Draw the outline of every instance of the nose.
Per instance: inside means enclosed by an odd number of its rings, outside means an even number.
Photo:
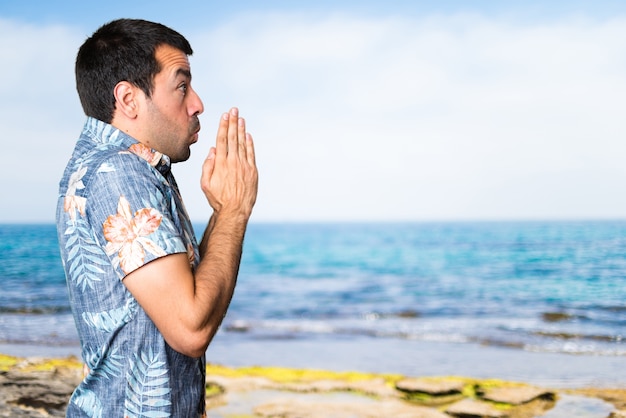
[[[204,112],[204,106],[202,101],[199,96],[195,91],[196,90],[191,89],[191,96],[189,102],[189,107],[188,107],[190,115],[198,115]]]

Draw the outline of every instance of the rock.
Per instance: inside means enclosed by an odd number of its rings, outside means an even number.
[[[423,393],[434,396],[440,396],[444,395],[457,394],[462,392],[464,386],[464,382],[453,380],[446,380],[422,378],[408,378],[400,380],[396,384],[396,388],[402,392],[411,393]]]
[[[578,389],[567,390],[567,392],[572,394],[589,397],[598,398],[613,405],[616,411],[624,413],[626,410],[626,388],[622,389],[596,388],[582,388]]]
[[[450,416],[431,408],[417,406],[395,400],[387,400],[375,402],[350,402],[344,403],[322,402],[309,402],[301,400],[278,400],[257,406],[254,410],[255,416],[270,418],[278,417],[283,418],[351,418],[355,417],[366,418],[392,417],[397,418],[450,418]]]
[[[505,403],[514,405],[518,405],[526,403],[538,398],[549,400],[553,400],[557,397],[555,393],[544,389],[531,386],[517,386],[513,387],[504,387],[489,389],[480,392],[481,398],[487,400],[500,403]]]
[[[67,403],[75,386],[67,379],[58,379],[57,371],[31,372],[8,371],[0,373],[0,406],[0,417],[42,417],[46,416],[59,417],[64,417]]]
[[[272,388],[277,385],[270,380],[262,377],[243,377],[235,378],[211,375],[207,375],[207,382],[220,386],[234,392],[242,392],[262,388]]]
[[[356,392],[368,395],[382,397],[397,397],[395,390],[387,385],[383,378],[360,381],[349,382],[338,380],[321,380],[313,382],[287,383],[280,385],[284,389],[297,392]]]
[[[463,418],[508,418],[507,414],[497,409],[488,403],[470,399],[465,399],[452,405],[446,409],[446,413],[454,417]]]
[[[365,379],[329,379],[317,376],[312,379],[273,380],[255,373],[235,376],[230,372],[223,375],[207,373],[207,407],[215,411],[229,409],[233,411],[216,416],[252,416],[253,410],[259,417],[304,418],[351,418],[355,417],[372,418],[387,417],[404,418],[528,418],[541,416],[555,404],[556,392],[521,384],[499,382],[500,389],[492,388],[493,382],[458,378],[406,378],[397,382],[397,390],[389,383],[391,379],[373,375]],[[80,363],[71,359],[60,360],[24,359],[17,362],[8,359],[0,372],[0,418],[22,418],[63,417],[71,393],[82,378]],[[626,389],[585,389],[571,393],[598,398],[610,403],[602,414],[606,415],[614,408],[610,418],[626,418]],[[490,401],[510,403],[510,410],[497,409]],[[564,393],[559,391],[559,403],[563,400]],[[470,398],[474,393],[474,388],[479,399]],[[447,405],[447,414],[442,412]]]

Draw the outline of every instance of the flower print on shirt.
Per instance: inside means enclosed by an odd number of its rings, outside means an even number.
[[[87,167],[80,166],[76,171],[72,173],[69,179],[67,191],[64,200],[64,211],[67,212],[72,221],[76,221],[76,210],[78,210],[83,217],[85,214],[86,198],[80,196],[76,196],[76,191],[85,188],[84,184],[82,180],[87,171]]]
[[[141,143],[135,143],[129,147],[129,151],[134,154],[142,158],[148,162],[151,166],[156,167],[160,161],[163,155],[161,152],[155,151]]]
[[[132,216],[130,205],[125,196],[120,196],[117,214],[109,216],[103,225],[104,236],[108,242],[105,248],[106,253],[110,256],[117,252],[121,269],[127,274],[144,265],[145,250],[158,257],[165,256],[166,252],[153,241],[147,237],[159,228],[163,215],[153,208],[144,208],[137,211]]]

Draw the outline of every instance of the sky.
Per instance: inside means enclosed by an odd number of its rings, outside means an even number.
[[[252,222],[557,220],[626,219],[626,1],[342,1],[248,1],[226,2],[116,1],[101,2],[4,0],[0,4],[0,119],[4,199],[0,203],[0,222],[53,222],[60,177],[85,120],[74,86],[73,64],[78,47],[102,24],[119,17],[143,18],[165,24],[186,35],[195,50],[191,60],[194,87],[205,103],[199,142],[192,147],[192,158],[172,168],[193,221],[203,222],[212,214],[199,186],[201,162],[214,142],[220,114],[237,105],[255,141],[260,180],[258,197]]]

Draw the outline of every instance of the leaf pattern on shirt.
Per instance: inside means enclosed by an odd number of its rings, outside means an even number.
[[[146,250],[158,257],[166,255],[166,252],[153,241],[146,237],[158,229],[162,219],[162,214],[153,208],[141,208],[132,215],[130,205],[124,196],[120,196],[117,214],[109,216],[103,225],[104,236],[108,242],[105,248],[106,253],[110,256],[116,253],[120,268],[127,274],[142,266],[144,262]]]
[[[93,328],[103,332],[113,332],[124,324],[129,322],[134,316],[138,307],[136,300],[133,298],[129,298],[124,306],[122,307],[102,312],[84,312],[82,315],[83,320],[88,325]]]
[[[89,372],[86,377],[86,381],[102,378],[111,379],[122,375],[123,364],[125,357],[118,348],[110,348],[106,346],[97,351],[85,350],[86,365]]]
[[[168,369],[165,362],[159,360],[158,356],[153,353],[152,348],[139,354],[135,353],[129,361],[130,365],[127,381],[126,399],[125,404],[126,414],[129,418],[150,417],[148,418],[167,417],[171,416],[165,407],[171,405],[169,397],[171,390],[168,385],[169,381],[167,377]]]
[[[94,289],[94,283],[101,281],[101,276],[104,272],[100,266],[104,266],[110,263],[104,256],[101,247],[96,244],[89,231],[89,227],[86,221],[82,219],[74,220],[67,220],[67,228],[64,234],[69,236],[65,244],[65,248],[67,252],[68,277],[76,281],[83,291],[88,287]]]
[[[71,402],[83,411],[88,416],[94,418],[103,418],[103,407],[100,400],[95,393],[89,390],[83,389],[79,387],[74,393],[71,399]]]

